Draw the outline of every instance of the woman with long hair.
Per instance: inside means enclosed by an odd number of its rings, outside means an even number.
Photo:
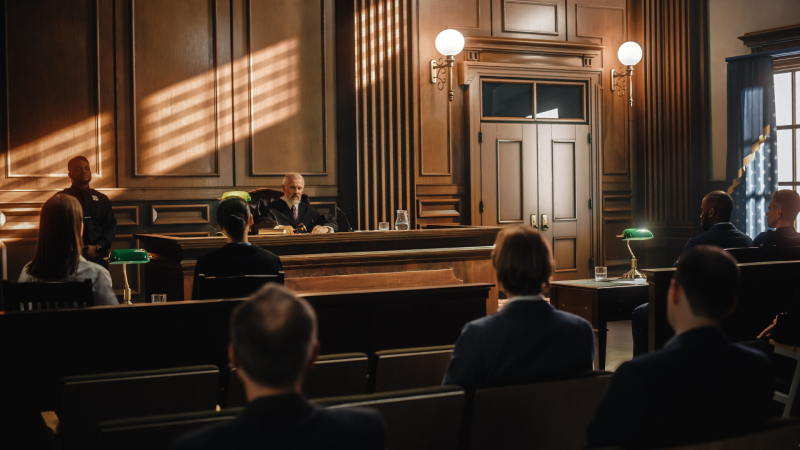
[[[249,275],[274,275],[283,270],[279,257],[271,252],[251,244],[248,240],[248,235],[253,224],[253,218],[247,203],[242,197],[230,197],[221,201],[217,209],[217,222],[228,243],[222,247],[200,256],[196,262],[192,299],[199,299],[198,282],[198,275],[223,277]]]
[[[19,283],[29,282],[82,281],[87,278],[91,279],[95,305],[115,305],[119,304],[112,288],[111,278],[108,270],[97,264],[88,261],[81,256],[82,252],[83,213],[81,205],[75,198],[68,195],[56,194],[45,203],[40,214],[39,233],[35,258],[24,267],[18,281]]]

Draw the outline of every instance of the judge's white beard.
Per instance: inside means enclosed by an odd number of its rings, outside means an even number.
[[[286,198],[286,200],[290,207],[293,206],[298,206],[301,201],[301,199],[299,198]]]

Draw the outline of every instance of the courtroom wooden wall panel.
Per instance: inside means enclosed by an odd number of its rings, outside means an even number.
[[[531,39],[567,40],[565,3],[552,1],[512,0],[492,0],[492,36],[498,36]]]
[[[117,127],[119,152],[118,173],[121,187],[186,187],[229,186],[233,185],[232,144],[232,97],[230,49],[230,3],[218,0],[194,0],[182,2],[164,2],[156,0],[116,0],[116,29]]]
[[[113,25],[110,4],[101,0],[76,0],[67,2],[56,0],[5,1],[3,9],[5,66],[3,73],[3,97],[5,106],[2,110],[3,124],[0,140],[3,154],[0,163],[3,175],[1,189],[49,189],[66,187],[67,160],[78,155],[84,155],[89,159],[97,186],[111,187],[116,184],[114,166],[115,156],[113,126],[113,80],[111,76],[112,35],[110,31]]]

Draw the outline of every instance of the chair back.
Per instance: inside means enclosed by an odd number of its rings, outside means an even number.
[[[318,404],[332,408],[366,407],[377,409],[383,417],[387,426],[388,448],[392,449],[439,450],[457,449],[465,401],[464,391],[458,386],[440,386],[436,387],[350,397],[343,397],[317,400]],[[491,446],[489,448],[503,448]]]
[[[677,447],[664,448],[663,450],[751,450],[774,449],[794,449],[798,447],[798,440],[800,440],[800,421],[795,418],[791,419],[782,419],[771,424],[766,430],[741,436],[737,436],[719,440],[696,444],[685,445]]]
[[[201,428],[218,424],[233,420],[241,410],[236,409],[218,411],[186,413],[109,421],[99,423],[97,433],[97,450],[169,450],[172,442],[177,438]]]
[[[376,393],[436,386],[441,385],[452,355],[454,345],[442,346],[402,349],[375,352],[371,362],[370,377],[370,392]]]
[[[277,275],[250,275],[223,277],[206,276],[203,274],[198,275],[198,290],[199,300],[238,298],[248,297],[258,290],[264,285],[268,283],[273,283],[284,284],[284,272],[280,271]]]
[[[96,428],[99,421],[196,411],[214,411],[216,407],[219,382],[219,372],[216,366],[193,366],[169,369],[64,377],[63,382],[63,401],[60,422],[63,433],[63,446],[65,450],[95,448]]]
[[[800,260],[800,247],[796,247],[768,246],[769,247],[756,247],[734,248],[724,249],[728,253],[736,259],[738,263],[766,262],[771,261],[795,261]]]
[[[593,372],[585,376],[565,380],[493,387],[475,390],[473,399],[467,449],[506,448],[581,449],[585,441],[586,431],[606,391],[611,375],[607,372]]]
[[[368,356],[362,352],[319,356],[313,368],[306,373],[303,384],[303,394],[310,399],[359,395],[363,395],[366,391]],[[236,373],[236,368],[231,368],[228,377],[226,400],[226,408],[242,407],[247,403],[243,385]]]
[[[3,288],[4,310],[9,312],[14,311],[26,311],[60,309],[89,307],[94,305],[91,279],[85,279],[81,282],[45,282],[11,283],[7,280],[3,280]]]

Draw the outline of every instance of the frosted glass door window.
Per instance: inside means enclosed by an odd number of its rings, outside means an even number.
[[[536,83],[536,119],[573,119],[584,120],[583,85],[556,84]]]

